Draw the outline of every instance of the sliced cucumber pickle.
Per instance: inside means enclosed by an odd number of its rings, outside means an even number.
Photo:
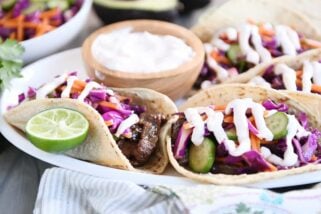
[[[288,118],[286,114],[282,112],[277,112],[270,116],[265,119],[266,124],[269,129],[272,133],[274,137],[273,140],[277,140],[286,137],[287,134]]]
[[[211,139],[207,138],[205,138],[201,145],[197,146],[193,144],[190,145],[188,156],[189,163],[189,167],[195,172],[200,173],[208,173],[211,169],[214,163],[215,159],[215,154],[216,148],[215,144]]]
[[[240,45],[231,45],[228,51],[227,52],[227,56],[230,61],[234,64],[238,63],[237,62],[238,57],[241,55],[241,50],[239,46]]]
[[[48,1],[48,6],[50,9],[54,8],[58,8],[57,7],[63,11],[68,9],[69,7],[69,2],[66,0],[50,0],[52,1]]]
[[[227,129],[226,134],[229,140],[237,141],[238,137],[237,139],[236,129],[234,128],[228,130]]]

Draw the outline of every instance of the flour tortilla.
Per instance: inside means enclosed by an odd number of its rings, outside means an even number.
[[[212,9],[203,16],[200,19],[196,25],[191,30],[204,42],[210,42],[213,36],[222,29],[227,27],[234,26],[236,27],[240,24],[245,22],[249,19],[259,22],[268,22],[274,24],[283,24],[291,27],[300,33],[302,33],[308,38],[321,41],[321,29],[318,29],[310,19],[300,12],[284,7],[278,4],[272,3],[272,0],[232,0],[217,8]],[[236,82],[240,83],[244,82],[243,79],[247,77],[247,71],[223,82],[224,83]],[[271,62],[275,62],[282,58],[288,56],[281,56],[283,57],[274,58]],[[253,72],[261,65],[257,65],[248,71]]]
[[[284,6],[282,7],[287,7],[300,12],[304,14],[311,19],[311,20],[314,24],[316,26],[320,29],[321,29],[321,15],[320,11],[321,5],[321,1],[319,0],[283,0],[279,1],[271,0],[267,0],[271,3],[274,4],[278,4]]]
[[[207,106],[211,104],[220,105],[226,104],[231,101],[238,98],[252,98],[254,101],[259,102],[269,99],[279,102],[286,103],[290,108],[291,112],[295,113],[298,112],[305,112],[308,116],[310,125],[320,130],[321,130],[321,122],[315,115],[320,115],[321,97],[307,94],[303,94],[303,99],[301,98],[300,93],[296,93],[293,99],[287,95],[272,89],[268,89],[261,87],[242,84],[225,84],[206,89],[198,93],[189,99],[180,108],[180,112],[190,107],[203,106]],[[287,170],[283,170],[275,172],[264,172],[253,174],[232,175],[218,174],[201,174],[195,173],[179,165],[174,156],[172,151],[170,134],[167,137],[167,147],[170,163],[179,173],[185,176],[202,182],[211,183],[222,185],[237,185],[248,184],[281,177],[291,175],[318,170],[321,170],[321,164],[312,164],[297,168]],[[317,104],[316,106],[312,106],[311,104]],[[304,99],[305,103],[301,103]]]
[[[135,169],[118,147],[109,130],[105,124],[103,119],[99,113],[92,107],[82,102],[73,99],[65,98],[60,99],[43,99],[28,101],[21,104],[5,113],[5,118],[8,123],[23,131],[24,131],[27,121],[32,117],[38,113],[48,109],[59,107],[67,108],[75,110],[83,114],[88,120],[90,125],[88,137],[84,143],[73,149],[65,152],[68,155],[80,159],[111,167],[128,170],[136,170],[159,174],[164,171],[168,163],[168,157],[165,145],[165,137],[166,133],[169,128],[169,124],[163,125],[156,150],[148,163],[143,166]],[[175,105],[167,96],[148,89],[132,88],[134,89],[114,89],[115,93],[132,98],[134,104],[147,106],[147,113],[154,113],[158,112],[166,115],[174,113],[178,110]]]

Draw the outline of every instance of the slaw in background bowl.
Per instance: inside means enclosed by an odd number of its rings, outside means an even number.
[[[77,14],[68,21],[56,29],[41,36],[20,42],[25,49],[25,52],[23,56],[24,64],[27,64],[38,59],[49,55],[62,49],[68,45],[71,41],[75,39],[86,23],[92,4],[92,0],[84,0],[83,4]]]

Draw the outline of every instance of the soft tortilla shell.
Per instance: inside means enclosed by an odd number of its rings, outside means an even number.
[[[260,22],[268,22],[274,24],[284,24],[292,27],[299,32],[304,33],[305,36],[309,38],[321,40],[321,34],[317,27],[311,22],[311,20],[301,13],[271,2],[270,0],[233,0],[227,2],[219,7],[208,11],[205,15],[201,17],[199,21],[191,30],[204,42],[209,42],[214,34],[224,27],[235,26],[250,19]]]
[[[42,99],[25,102],[7,112],[4,116],[9,123],[21,130],[25,131],[25,126],[27,122],[31,117],[40,112],[49,109],[59,107],[73,109],[83,114],[88,120],[90,125],[88,135],[86,141],[79,146],[66,152],[67,155],[80,159],[116,168],[128,170],[137,170],[159,174],[164,171],[168,163],[168,157],[165,145],[165,139],[166,133],[169,128],[167,124],[163,126],[160,135],[160,139],[154,154],[147,164],[142,167],[135,169],[126,157],[121,152],[99,113],[90,106],[82,102],[75,100],[66,98],[64,99]],[[166,114],[171,114],[177,111],[176,107],[172,101],[166,96],[148,89],[142,89],[134,88],[129,90],[119,89],[113,90],[117,93],[133,98],[133,103],[145,105],[150,112],[158,112]]]
[[[316,128],[321,129],[321,124],[315,116],[320,111],[321,97],[317,96],[312,96],[305,94],[304,102],[308,102],[303,106],[299,101],[301,99],[292,99],[288,96],[272,89],[268,89],[260,87],[241,84],[227,84],[213,87],[202,91],[187,100],[187,102],[181,106],[180,111],[184,111],[186,108],[200,106],[206,106],[211,104],[220,105],[226,104],[230,101],[239,98],[253,98],[254,101],[261,102],[267,99],[271,99],[278,102],[286,103],[294,113],[300,111],[307,113],[311,125]],[[171,140],[169,136],[167,136],[167,148],[170,162],[175,169],[181,174],[192,179],[202,182],[211,183],[222,185],[237,185],[248,184],[281,177],[289,175],[292,175],[321,169],[321,164],[315,164],[317,165],[310,164],[302,167],[274,172],[264,172],[253,174],[232,175],[218,174],[201,174],[195,173],[179,165],[179,164],[174,157],[171,146]],[[318,99],[318,107],[308,109],[307,107],[312,99]]]

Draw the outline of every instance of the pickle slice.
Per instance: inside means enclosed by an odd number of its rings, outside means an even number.
[[[211,169],[214,163],[216,147],[214,142],[210,139],[209,138],[205,138],[201,145],[197,146],[193,144],[190,145],[188,157],[189,162],[189,166],[192,170],[193,171],[199,173],[208,173]]]
[[[277,140],[286,137],[287,133],[288,119],[287,115],[283,112],[277,112],[272,115],[266,118],[265,121],[267,126],[272,133],[274,137],[273,140]]]

